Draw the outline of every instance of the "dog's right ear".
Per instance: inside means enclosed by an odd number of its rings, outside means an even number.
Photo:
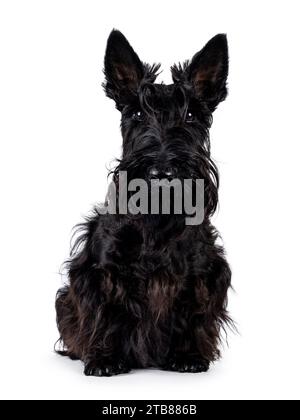
[[[138,56],[133,49],[123,34],[117,30],[113,30],[108,38],[105,57],[104,70],[106,81],[103,85],[107,96],[115,100],[118,109],[121,107],[120,101],[125,97],[131,93],[136,92],[144,74],[144,67]]]

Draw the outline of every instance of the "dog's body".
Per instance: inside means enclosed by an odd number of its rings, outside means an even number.
[[[58,327],[66,350],[60,353],[83,360],[86,375],[108,376],[128,371],[132,368],[157,367],[164,369],[191,372],[204,372],[219,355],[220,328],[229,320],[226,310],[227,292],[230,285],[231,273],[220,246],[216,244],[217,233],[210,223],[210,218],[217,206],[218,171],[210,158],[208,130],[211,124],[212,114],[219,102],[225,99],[228,67],[227,41],[225,35],[216,35],[188,64],[172,67],[173,85],[154,84],[158,66],[144,65],[120,32],[114,30],[109,37],[105,60],[106,94],[115,101],[122,115],[123,156],[114,172],[114,180],[117,185],[120,171],[126,171],[129,179],[141,178],[147,181],[153,178],[204,179],[205,210],[203,224],[187,227],[183,215],[145,215],[101,214],[96,210],[83,226],[84,232],[75,245],[69,264],[69,284],[58,292],[56,304]]]

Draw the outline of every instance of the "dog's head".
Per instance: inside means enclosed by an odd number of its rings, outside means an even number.
[[[114,30],[110,34],[107,44],[104,70],[106,79],[104,86],[107,96],[115,101],[116,107],[121,113],[121,126],[123,138],[123,155],[117,170],[126,170],[130,179],[137,178],[150,179],[155,178],[204,179],[208,213],[212,213],[216,208],[217,202],[218,172],[210,157],[210,148],[208,131],[212,121],[212,114],[219,102],[223,101],[227,94],[226,82],[228,71],[228,55],[226,35],[220,34],[211,39],[191,60],[181,64],[172,66],[171,70],[174,83],[169,85],[155,83],[159,65],[149,65],[141,61],[121,32]]]

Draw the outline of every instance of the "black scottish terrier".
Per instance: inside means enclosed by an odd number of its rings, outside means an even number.
[[[159,66],[142,63],[122,33],[114,29],[108,39],[105,60],[105,94],[114,100],[122,118],[123,155],[112,175],[117,185],[119,171],[127,171],[128,179],[141,178],[147,181],[153,178],[204,179],[204,221],[196,226],[187,226],[182,215],[146,215],[100,214],[97,207],[81,227],[83,231],[73,247],[68,265],[68,284],[58,291],[56,300],[57,322],[63,348],[59,353],[84,362],[85,375],[107,376],[128,372],[132,368],[158,367],[162,369],[183,372],[205,372],[220,355],[219,349],[221,329],[231,321],[226,310],[228,289],[230,285],[231,275],[222,247],[216,244],[218,233],[209,221],[217,206],[219,177],[217,169],[210,157],[209,129],[212,122],[212,113],[227,94],[228,55],[226,35],[216,35],[189,62],[171,67],[174,84],[154,84]]]

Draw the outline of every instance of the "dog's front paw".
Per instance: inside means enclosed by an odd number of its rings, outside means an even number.
[[[131,369],[124,363],[122,362],[118,362],[120,363],[111,364],[107,364],[101,363],[97,364],[93,363],[89,363],[85,364],[84,373],[85,375],[90,376],[104,376],[108,377],[124,373],[128,373]]]
[[[164,370],[182,372],[192,373],[196,373],[207,372],[209,368],[209,362],[205,360],[199,358],[181,357],[174,357],[169,360],[163,367]]]

